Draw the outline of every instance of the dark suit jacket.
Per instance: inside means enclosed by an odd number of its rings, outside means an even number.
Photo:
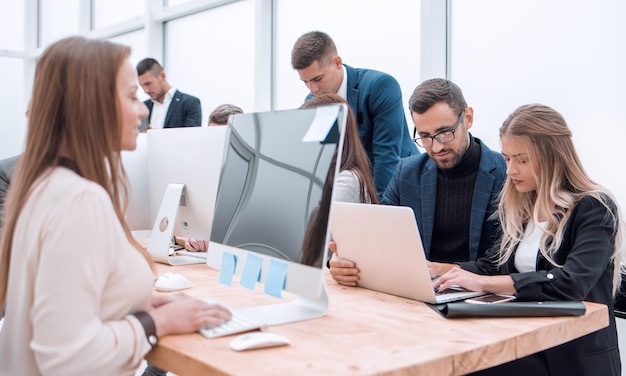
[[[388,74],[374,70],[355,68],[345,65],[347,75],[347,100],[356,118],[361,141],[371,161],[374,181],[379,197],[383,194],[398,162],[401,158],[420,153],[411,138],[407,125],[400,86],[396,80]],[[312,95],[307,96],[308,100]]]
[[[176,90],[173,97],[164,122],[164,128],[186,127],[195,126],[201,126],[202,120],[201,104],[199,99],[195,97]],[[148,122],[151,116],[153,107],[153,100],[149,99],[144,102],[149,110]]]
[[[2,221],[4,213],[3,209],[7,191],[9,187],[13,174],[15,167],[20,155],[15,156],[0,160],[0,230],[2,227]]]
[[[580,201],[574,208],[566,226],[562,244],[556,253],[554,260],[563,267],[554,267],[539,252],[535,272],[518,273],[514,265],[514,254],[506,264],[500,267],[491,262],[497,251],[494,247],[487,256],[475,262],[460,263],[462,268],[479,274],[510,274],[514,282],[518,299],[525,301],[546,301],[550,300],[577,301],[590,301],[607,305],[609,314],[609,326],[580,338],[543,352],[551,375],[621,375],[621,368],[612,295],[613,263],[611,259],[616,231],[607,208],[590,195]]]
[[[432,242],[437,194],[437,182],[438,168],[436,164],[428,154],[424,153],[403,159],[398,164],[396,170],[381,200],[381,204],[401,206],[407,206],[412,208],[418,225],[426,256],[428,259]],[[497,235],[498,227],[498,219],[491,216],[497,209],[497,197],[504,183],[506,176],[506,167],[503,157],[498,153],[491,150],[478,138],[473,139],[481,146],[481,155],[472,198],[469,234],[469,260],[475,260],[483,255],[491,246]]]

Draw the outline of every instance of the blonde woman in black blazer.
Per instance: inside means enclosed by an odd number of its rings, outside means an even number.
[[[591,180],[583,169],[572,142],[572,135],[562,116],[550,107],[534,104],[520,107],[506,119],[500,130],[502,149],[507,165],[507,180],[500,196],[498,212],[502,228],[502,236],[499,243],[484,257],[475,262],[462,263],[458,265],[431,263],[431,275],[440,277],[435,286],[443,290],[455,284],[471,290],[514,295],[521,301],[589,301],[608,305],[608,327],[556,347],[476,373],[482,375],[621,375],[621,367],[613,305],[614,297],[621,281],[621,266],[624,255],[624,227],[619,215],[619,209],[610,192]]]

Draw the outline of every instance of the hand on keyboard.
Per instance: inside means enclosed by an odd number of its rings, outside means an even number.
[[[217,326],[206,326],[199,330],[201,334],[208,338],[213,338],[255,330],[265,330],[265,326],[261,324],[247,319],[239,314],[235,311],[231,310],[232,316],[231,320],[225,322]]]

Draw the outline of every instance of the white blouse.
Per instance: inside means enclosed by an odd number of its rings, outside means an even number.
[[[110,198],[101,186],[82,178],[67,168],[58,167],[53,169],[37,183],[22,210],[15,229],[10,267],[4,324],[0,334],[0,375],[133,375],[150,348],[142,326],[132,313],[150,307],[154,277],[147,261],[128,241],[116,216]]]
[[[517,249],[515,254],[514,265],[519,272],[527,272],[536,271],[537,256],[539,251],[540,240],[547,224],[547,222],[529,222],[527,226],[525,234]]]

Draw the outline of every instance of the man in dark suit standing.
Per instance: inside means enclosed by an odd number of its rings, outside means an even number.
[[[150,128],[167,128],[197,126],[201,126],[202,117],[200,100],[193,96],[181,92],[173,87],[167,82],[165,73],[158,61],[152,58],[145,58],[137,64],[138,81],[145,93],[149,95],[151,99],[144,102],[149,110],[149,114],[148,118]]]
[[[397,81],[388,74],[370,69],[354,68],[344,64],[338,54],[333,40],[325,32],[313,31],[301,36],[296,42],[292,50],[291,66],[298,72],[300,78],[311,92],[306,99],[316,95],[329,94],[337,94],[347,101],[355,114],[360,137],[371,163],[374,181],[379,197],[383,194],[399,160],[410,155],[420,153],[410,136],[403,107],[401,90]]]

